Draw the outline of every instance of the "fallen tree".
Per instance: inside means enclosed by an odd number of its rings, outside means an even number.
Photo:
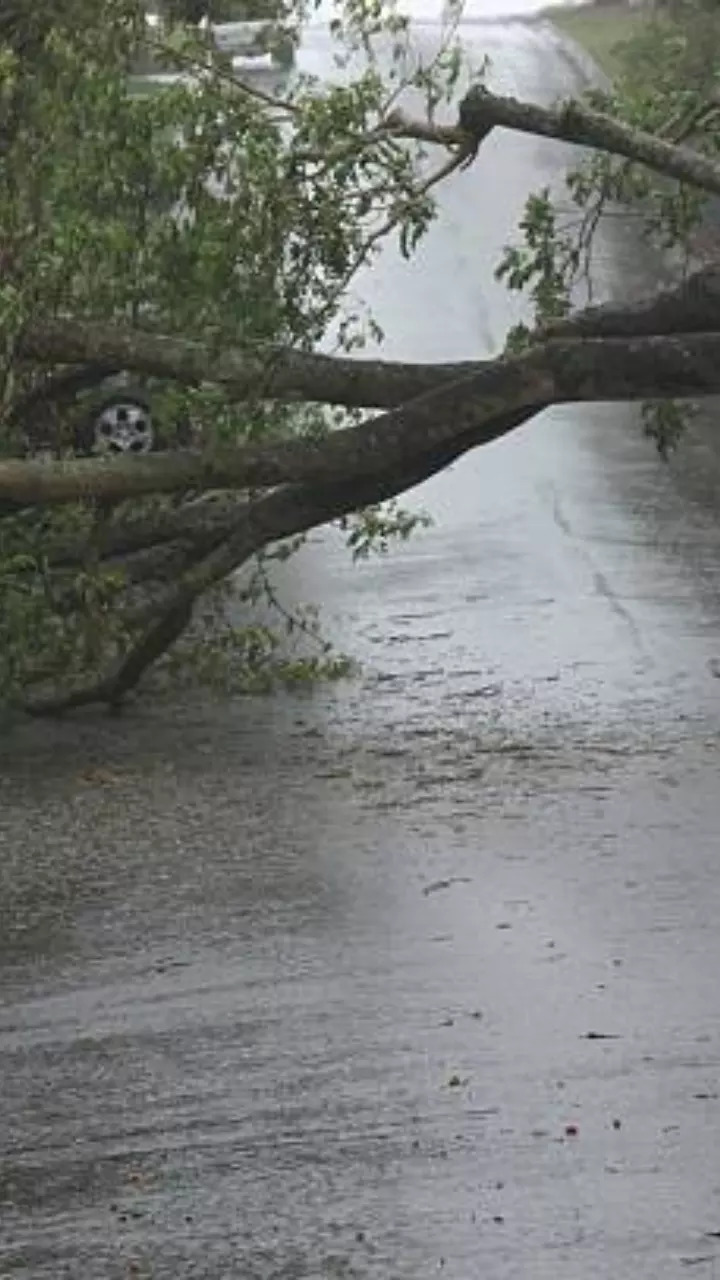
[[[681,400],[720,393],[720,267],[708,264],[662,294],[634,304],[593,307],[570,314],[570,292],[601,210],[613,192],[608,169],[581,168],[569,181],[584,215],[578,238],[560,230],[547,194],[530,202],[523,249],[514,248],[499,269],[513,287],[528,287],[535,303],[534,324],[510,336],[506,352],[490,361],[421,366],[359,357],[363,329],[342,311],[348,283],[385,237],[396,233],[409,254],[433,218],[432,189],[473,160],[491,130],[503,127],[547,136],[623,160],[623,174],[657,174],[669,216],[668,178],[679,203],[692,191],[720,194],[720,170],[712,145],[679,143],[622,118],[621,104],[576,101],[549,108],[495,95],[481,82],[461,93],[454,124],[409,117],[395,105],[405,84],[422,85],[432,106],[443,97],[457,101],[459,63],[450,33],[430,69],[404,65],[407,27],[391,14],[381,22],[353,9],[335,31],[343,45],[367,45],[368,74],[340,89],[298,82],[273,94],[237,83],[203,35],[173,28],[161,35],[168,64],[203,75],[152,97],[128,95],[126,71],[146,33],[142,14],[127,0],[106,6],[101,26],[89,0],[69,0],[26,26],[19,6],[11,30],[0,27],[0,77],[9,106],[2,139],[4,165],[0,193],[2,376],[0,403],[0,698],[39,715],[96,702],[118,707],[144,676],[198,621],[198,601],[210,599],[211,630],[224,624],[222,587],[237,569],[328,522],[352,519],[355,546],[411,532],[414,518],[387,504],[467,451],[504,435],[554,402]],[[74,457],[67,431],[83,395],[120,370],[156,381],[167,417],[192,416],[194,447],[141,455]],[[383,81],[366,42],[371,35],[396,44],[395,70]],[[38,420],[52,428],[52,458],[32,456]],[[334,330],[344,354],[318,354],[317,344]],[[30,139],[39,160],[31,173],[24,161]],[[446,153],[435,168],[426,157],[436,149]]]

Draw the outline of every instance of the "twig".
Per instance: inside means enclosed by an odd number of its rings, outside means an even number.
[[[268,602],[286,622],[289,630],[295,630],[306,636],[306,638],[322,652],[328,653],[330,646],[300,615],[291,612],[285,607],[275,591],[269,579],[262,554],[260,551],[256,556],[257,571],[262,583],[262,588]]]
[[[404,210],[400,209],[388,216],[384,223],[368,236],[360,248],[334,293],[333,298],[339,297],[347,288],[359,269],[367,260],[374,247],[385,238],[402,222]],[[409,202],[424,198],[432,189],[456,170],[465,168],[472,161],[474,153],[474,143],[470,143],[466,140],[456,151],[407,197]]]

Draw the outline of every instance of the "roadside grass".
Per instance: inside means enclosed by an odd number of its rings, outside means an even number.
[[[546,10],[545,15],[562,33],[577,42],[594,60],[611,79],[617,75],[619,68],[618,47],[639,31],[647,22],[647,12],[641,8],[630,8],[628,4],[619,3],[612,5],[587,5],[571,8],[558,7]]]

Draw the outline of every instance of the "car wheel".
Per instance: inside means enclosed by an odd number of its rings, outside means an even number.
[[[146,401],[133,393],[118,394],[106,400],[94,412],[83,433],[83,451],[96,455],[147,454],[159,447],[150,407]]]

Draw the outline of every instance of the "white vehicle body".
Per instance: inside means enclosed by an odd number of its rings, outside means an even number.
[[[212,24],[211,29],[212,37],[219,51],[228,55],[250,57],[257,53],[264,54],[267,37],[272,34],[272,24],[266,21],[244,21]]]
[[[266,20],[240,21],[210,24],[204,19],[200,26],[205,30],[209,30],[218,51],[231,59],[233,70],[239,73],[247,71],[274,71],[275,59],[272,52],[268,47],[273,34],[273,23]],[[146,13],[146,23],[154,32],[161,26],[162,20],[158,13]],[[156,83],[176,83],[178,78],[160,74],[152,74],[150,78]]]

